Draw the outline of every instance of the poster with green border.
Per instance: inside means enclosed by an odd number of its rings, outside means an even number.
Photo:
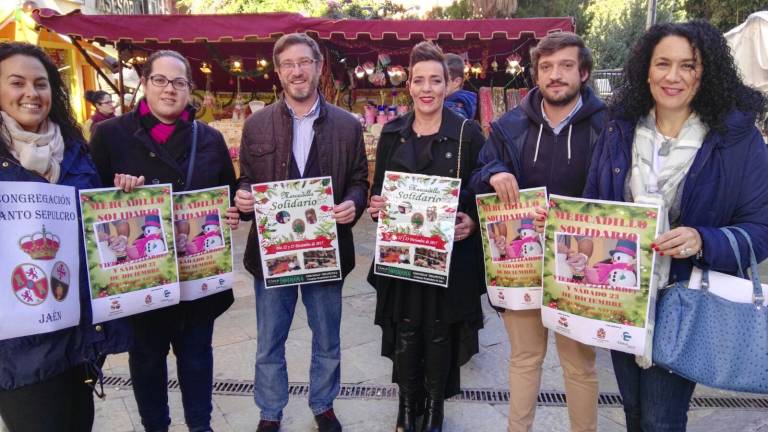
[[[455,221],[458,208],[461,180],[456,178],[386,171],[381,195],[387,200],[387,207],[380,215],[378,220],[374,266],[374,274],[445,287],[448,285],[455,230]]]
[[[251,189],[255,199],[254,209],[259,238],[261,262],[266,288],[342,280],[342,275],[336,221],[333,217],[333,187],[331,177],[312,178],[253,184]]]
[[[232,234],[230,226],[223,221],[230,206],[230,186],[222,186],[213,188],[184,192],[173,193],[175,241],[179,268],[180,294],[181,301],[190,301],[231,289],[234,282]]]
[[[494,306],[514,310],[537,309],[541,307],[543,247],[540,235],[536,233],[533,224],[534,212],[537,207],[547,208],[546,187],[519,190],[519,202],[509,204],[505,203],[494,193],[477,195],[476,199],[484,254],[486,285],[489,299]]]
[[[128,193],[116,188],[81,190],[79,194],[89,276],[94,324],[177,304],[180,298],[178,273],[173,226],[172,187],[169,183],[140,187]]]
[[[658,206],[584,199],[550,195],[545,245],[543,282],[542,319],[545,326],[561,334],[585,344],[641,355],[645,355],[646,341],[649,337],[648,322],[650,299],[654,297],[650,291],[655,255],[651,246],[656,237],[660,210]]]

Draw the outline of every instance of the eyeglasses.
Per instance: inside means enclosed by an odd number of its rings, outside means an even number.
[[[153,75],[148,78],[152,84],[157,87],[164,88],[171,82],[173,88],[177,90],[186,90],[190,88],[190,82],[182,78],[178,78],[170,80],[166,77],[162,75]]]
[[[106,100],[98,102],[97,104],[101,105],[106,104],[110,104],[110,105],[114,104],[114,101],[110,99],[108,100]]]
[[[298,66],[302,70],[308,70],[311,66],[317,62],[317,60],[311,59],[302,59],[296,63],[290,62],[283,62],[278,66],[282,71],[287,72],[294,70],[294,68]]]

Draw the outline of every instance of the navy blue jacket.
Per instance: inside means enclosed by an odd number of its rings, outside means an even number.
[[[81,318],[79,326],[48,333],[15,338],[0,341],[0,390],[10,390],[44,381],[77,365],[90,364],[97,368],[99,360],[107,354],[128,351],[132,341],[132,332],[127,321],[123,319],[92,326],[92,316],[87,271],[87,263],[83,246],[82,231],[78,229],[80,240],[80,288]],[[88,154],[84,143],[80,141],[67,141],[58,184],[72,186],[79,190],[100,187],[100,182],[94,166]],[[44,178],[24,168],[4,148],[0,148],[0,181],[47,182]]]
[[[748,232],[753,242],[758,263],[768,257],[768,152],[764,141],[754,123],[755,116],[733,111],[727,118],[725,133],[710,130],[697,154],[685,180],[681,202],[680,225],[697,229],[703,241],[703,259],[673,259],[669,282],[688,280],[692,266],[733,274],[737,274],[737,263],[727,239],[717,228],[727,226],[738,226]],[[620,119],[612,119],[598,140],[583,197],[619,201],[624,201],[624,187],[626,176],[631,168],[631,152],[635,131],[635,123]],[[741,251],[742,265],[745,270],[749,265],[749,250],[745,241],[737,234]]]
[[[473,92],[464,90],[459,90],[445,98],[444,105],[460,115],[464,118],[473,120],[477,111],[477,94]]]
[[[583,86],[581,93],[583,105],[570,120],[568,125],[557,135],[545,120],[541,111],[542,96],[537,87],[528,93],[519,106],[507,113],[491,124],[491,132],[479,156],[478,167],[472,177],[470,186],[477,193],[493,192],[489,182],[492,175],[507,171],[515,176],[521,189],[546,186],[549,192],[569,196],[580,196],[586,180],[593,150],[605,122],[605,105],[588,86]]]

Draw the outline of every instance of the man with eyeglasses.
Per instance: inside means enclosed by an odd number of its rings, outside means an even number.
[[[335,205],[333,211],[337,223],[342,272],[344,277],[353,269],[355,256],[351,229],[367,205],[368,173],[360,122],[349,113],[325,101],[317,90],[323,63],[323,57],[316,42],[305,34],[296,33],[282,36],[274,46],[273,59],[283,90],[282,98],[254,114],[246,122],[242,137],[240,190],[236,194],[235,202],[244,219],[253,219],[254,199],[250,191],[253,183],[325,176],[332,176]],[[279,430],[284,408],[288,402],[288,380],[285,355],[285,347],[300,289],[312,335],[309,405],[314,415],[320,432],[337,432],[343,430],[333,411],[333,402],[340,389],[340,334],[342,281],[266,289],[260,262],[258,236],[254,224],[251,228],[244,258],[245,266],[255,277],[257,329],[257,346],[254,387],[254,399],[261,412],[257,432],[275,432]]]

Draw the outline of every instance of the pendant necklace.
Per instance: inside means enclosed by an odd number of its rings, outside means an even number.
[[[661,143],[660,147],[658,151],[658,156],[665,157],[669,155],[673,143],[676,138],[667,136],[661,132],[661,131],[657,121],[655,125],[656,132],[660,135],[661,139]]]

